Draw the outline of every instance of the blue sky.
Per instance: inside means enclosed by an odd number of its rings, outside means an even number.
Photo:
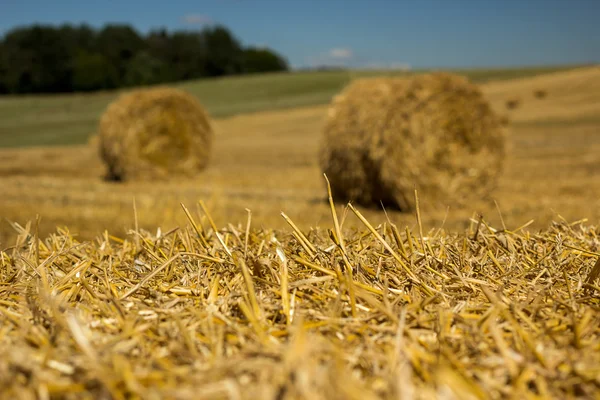
[[[103,1],[69,0],[0,0],[0,34],[16,26],[34,23],[87,23],[95,27],[111,22],[129,23],[143,33],[153,28],[164,27],[170,30],[202,28],[205,24],[219,23],[228,27],[246,45],[268,46],[283,54],[294,67],[329,64],[363,67],[395,67],[407,64],[413,67],[471,67],[537,65],[600,62],[600,0],[215,0],[195,1],[189,0]]]

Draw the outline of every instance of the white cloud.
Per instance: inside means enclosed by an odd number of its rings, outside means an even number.
[[[341,67],[359,69],[387,70],[404,71],[411,71],[411,66],[409,63],[400,61],[385,61],[367,58],[355,53],[354,50],[348,47],[336,47],[317,55],[307,58],[305,64],[309,67]]]
[[[347,48],[334,48],[329,51],[329,56],[334,59],[349,59],[353,57],[353,52],[351,49]]]
[[[188,14],[182,17],[182,21],[184,24],[191,25],[207,25],[212,23],[213,22],[211,18],[205,15],[199,14]]]
[[[349,48],[344,48],[341,47],[337,48],[333,48],[322,53],[317,55],[312,56],[306,59],[306,65],[310,67],[346,67],[355,60],[355,55],[353,51]]]

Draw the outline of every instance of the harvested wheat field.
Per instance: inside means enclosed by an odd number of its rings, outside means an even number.
[[[92,239],[106,230],[121,236],[134,224],[133,202],[135,198],[140,227],[154,230],[158,225],[168,230],[187,223],[179,211],[179,203],[195,204],[200,198],[207,203],[218,226],[245,222],[247,208],[251,209],[256,225],[276,229],[287,226],[278,215],[284,209],[303,230],[329,222],[329,211],[318,159],[319,145],[327,115],[328,105],[283,110],[258,112],[213,120],[214,142],[209,166],[196,177],[156,183],[144,182],[110,183],[103,180],[105,169],[93,146],[38,147],[19,149],[0,149],[0,186],[4,189],[0,201],[0,249],[14,243],[14,230],[6,220],[24,224],[40,215],[40,234],[47,235],[60,226],[68,226],[70,232],[81,239]],[[464,230],[474,212],[482,213],[491,224],[500,225],[500,212],[508,225],[519,226],[533,220],[531,229],[542,229],[560,216],[570,221],[586,218],[595,225],[600,218],[600,67],[589,67],[518,79],[486,83],[480,87],[496,112],[511,119],[506,140],[508,148],[496,189],[486,199],[475,199],[462,206],[430,206],[428,198],[422,198],[423,222],[427,229],[443,226],[451,231]],[[387,210],[391,220],[401,226],[414,224],[413,214]],[[376,208],[359,208],[373,221],[382,222],[386,216]],[[506,114],[505,101],[516,96],[523,99],[521,107]],[[547,98],[535,99],[534,90],[546,89]]]

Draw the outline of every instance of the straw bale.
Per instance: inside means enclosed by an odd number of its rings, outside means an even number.
[[[207,113],[195,97],[182,90],[164,87],[134,90],[121,96],[109,106],[101,118],[99,128],[100,154],[108,169],[108,178],[116,180],[158,178],[176,175],[192,175],[205,168],[208,164],[213,141],[213,134]]]
[[[414,208],[414,189],[417,188],[422,197],[434,203],[463,203],[469,199],[485,197],[493,190],[497,183],[505,153],[504,123],[494,113],[478,88],[462,77],[446,73],[436,73],[407,78],[373,78],[356,80],[333,100],[325,127],[320,152],[320,165],[331,181],[333,192],[337,200],[352,200],[362,205],[384,204],[408,211]]]

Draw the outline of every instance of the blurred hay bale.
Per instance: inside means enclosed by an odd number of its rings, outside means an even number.
[[[208,163],[213,140],[213,134],[207,113],[195,97],[181,90],[163,87],[135,90],[121,96],[110,105],[101,118],[99,129],[99,140],[100,154],[108,169],[108,178],[114,180],[137,179],[164,177],[172,175],[191,175],[205,168]]]
[[[353,81],[334,101],[330,108],[319,155],[321,167],[331,181],[333,195],[339,200],[351,200],[364,205],[382,204],[406,210],[414,209],[414,189],[417,188],[422,198],[430,202],[456,203],[487,195],[495,187],[505,153],[504,129],[501,119],[496,116],[478,88],[463,77],[446,73],[436,73],[407,78],[371,78]]]

